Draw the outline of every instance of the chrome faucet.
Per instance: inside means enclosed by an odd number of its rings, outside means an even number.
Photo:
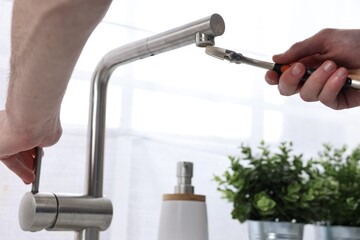
[[[103,196],[103,180],[104,158],[106,103],[107,86],[112,73],[117,67],[148,57],[176,49],[194,43],[199,47],[213,46],[215,37],[223,34],[225,30],[225,24],[223,18],[217,13],[210,16],[136,42],[130,43],[109,52],[101,59],[94,72],[91,84],[89,121],[88,125],[87,174],[86,191],[85,195],[77,196],[48,193],[42,193],[38,191],[38,178],[32,191],[25,194],[21,203],[19,213],[20,225],[24,231],[39,231],[45,229],[49,231],[75,231],[75,240],[99,240],[99,232],[105,230],[110,226],[113,213],[111,201]],[[38,156],[37,178],[40,177],[40,166],[41,152]]]

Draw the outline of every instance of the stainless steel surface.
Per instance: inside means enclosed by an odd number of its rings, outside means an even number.
[[[87,185],[86,190],[88,195],[94,197],[101,197],[103,193],[104,148],[105,136],[106,99],[108,82],[112,73],[117,67],[148,57],[185,46],[194,43],[198,40],[197,46],[206,46],[209,44],[213,45],[212,41],[205,44],[200,43],[200,38],[196,39],[196,34],[201,33],[208,36],[207,40],[223,34],[225,30],[225,26],[223,18],[218,13],[211,16],[198,20],[177,28],[158,34],[148,38],[131,43],[118,48],[110,52],[103,57],[96,68],[92,79],[90,97],[90,104],[88,132],[88,150]],[[98,240],[98,235],[97,230],[92,228],[86,228],[84,233],[77,233],[77,239]]]
[[[352,79],[351,86],[351,87],[356,89],[360,89],[360,80],[358,80]]]
[[[25,231],[39,231],[53,226],[56,220],[57,214],[57,201],[55,195],[51,193],[38,193],[34,194],[28,191],[23,197],[20,204],[19,213],[19,221],[21,229]]]
[[[58,195],[56,196],[58,203],[58,212],[56,221],[51,228],[47,229],[53,231],[80,231],[84,229],[89,227],[93,227],[102,231],[106,230],[110,226],[113,212],[111,200],[104,198],[95,198],[87,196]]]
[[[43,152],[42,148],[38,147],[36,148],[35,167],[35,172],[34,170],[35,176],[35,180],[32,184],[32,187],[31,192],[34,194],[39,192],[40,177],[41,169],[41,161],[44,153]]]
[[[35,232],[40,231],[45,229],[51,231],[72,231],[79,232],[86,228],[91,228],[96,230],[97,232],[105,230],[110,226],[113,214],[113,210],[111,200],[103,197],[98,197],[66,195],[39,192],[41,161],[43,154],[42,148],[37,148],[35,155],[35,170],[36,178],[32,186],[31,192],[26,193],[22,199],[19,210],[19,222],[22,230]],[[98,236],[100,235],[95,233],[91,236]],[[94,230],[89,232],[94,232]]]
[[[203,33],[199,32],[197,32],[195,38],[196,36],[195,40],[196,46],[200,47],[204,47],[216,45],[215,44],[214,36],[207,35]]]
[[[273,63],[264,61],[251,58],[241,55],[241,57],[239,57],[239,61],[235,63],[242,63],[250,65],[261,68],[269,70],[269,69],[273,69],[275,64]]]
[[[36,231],[40,231],[45,229],[49,231],[80,231],[85,228],[92,227],[102,231],[107,229],[111,223],[113,211],[111,201],[106,198],[95,198],[87,196],[82,196],[64,195],[49,193],[36,193],[28,192],[23,197],[20,205],[19,216],[19,220],[22,230],[35,232]]]
[[[175,187],[175,193],[189,193],[193,194],[194,192],[194,188],[192,185],[191,180],[193,176],[193,163],[189,162],[178,162],[177,167],[177,178],[178,182],[176,186]]]
[[[303,234],[304,224],[297,223],[283,222],[259,221],[247,220],[249,236],[249,240],[303,240]]]
[[[209,46],[207,46],[205,52],[209,55],[215,57],[222,60],[226,59],[227,60],[234,63],[241,64],[243,63],[257,67],[263,68],[268,70],[274,68],[275,63],[268,62],[251,58],[245,56],[239,53],[237,53],[233,51],[217,47]]]
[[[227,57],[229,58],[228,54],[226,49],[212,46],[207,46],[205,49],[205,53],[213,57],[217,58],[221,60],[223,60]]]
[[[315,230],[315,239],[318,240],[360,240],[360,227],[337,226],[336,226],[314,226]]]
[[[76,232],[75,236],[75,240],[79,240],[94,239],[100,239],[100,232],[95,228],[88,228],[82,231]]]

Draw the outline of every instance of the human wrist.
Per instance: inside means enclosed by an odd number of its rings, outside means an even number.
[[[42,146],[50,146],[56,143],[59,139],[62,133],[62,129],[60,121],[59,114],[55,114],[54,116],[45,118],[44,117],[32,118],[28,118],[18,112],[11,111],[11,108],[6,108],[5,113],[4,127],[8,132],[11,136],[15,136],[22,145],[29,145],[29,147]]]

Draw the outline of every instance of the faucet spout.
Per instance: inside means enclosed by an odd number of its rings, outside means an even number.
[[[103,193],[102,185],[103,185],[103,172],[105,128],[106,102],[107,85],[112,72],[118,67],[132,62],[138,60],[168,51],[173,50],[197,42],[197,46],[204,47],[214,43],[208,40],[221,35],[225,32],[225,24],[223,19],[218,13],[213,15],[171,30],[155,35],[151,37],[128,44],[111,51],[102,58],[97,67],[94,73],[91,85],[89,121],[88,130],[88,170],[87,194],[94,197],[101,197]],[[202,35],[197,37],[198,32]]]
[[[72,231],[76,232],[75,240],[99,240],[99,231],[104,231],[110,226],[113,214],[112,200],[103,197],[103,179],[104,157],[105,127],[107,85],[112,73],[117,67],[128,63],[194,43],[199,47],[204,47],[214,45],[214,37],[224,34],[225,26],[222,17],[216,13],[210,16],[188,24],[118,48],[110,52],[103,57],[95,70],[91,84],[89,121],[88,130],[88,142],[86,195],[79,195],[59,194],[39,192],[40,173],[42,150],[37,148],[36,180],[33,184],[32,191],[25,194],[20,204],[19,219],[21,228],[25,231],[40,231],[44,229],[51,231]],[[186,169],[181,168],[179,175],[180,180],[179,187],[180,191],[191,191],[191,167]]]
[[[93,75],[91,86],[90,98],[88,131],[87,160],[88,164],[87,169],[87,178],[86,189],[87,195],[96,198],[102,197],[103,193],[103,179],[104,157],[106,104],[107,86],[112,72],[118,67],[132,62],[182,47],[194,43],[200,47],[205,47],[210,45],[214,45],[214,38],[223,34],[225,30],[225,24],[223,18],[218,14],[214,14],[210,16],[173,29],[120,47],[111,51],[103,57],[97,66]],[[89,229],[85,229],[90,233],[81,233],[81,239],[95,240],[97,237],[85,237],[88,235],[95,235]]]

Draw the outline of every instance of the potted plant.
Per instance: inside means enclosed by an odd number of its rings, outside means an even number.
[[[310,182],[313,186],[318,185],[317,190],[313,191],[314,199],[311,204],[313,208],[313,221],[317,223],[316,230],[317,239],[321,240],[349,239],[360,239],[360,145],[349,151],[346,145],[336,148],[329,144],[325,144],[323,149],[319,154],[318,159],[313,162],[313,169],[310,173]]]
[[[302,239],[303,225],[311,220],[312,215],[308,210],[311,202],[314,198],[310,189],[309,181],[310,177],[308,172],[312,169],[311,162],[305,164],[301,155],[293,155],[292,142],[284,142],[279,145],[276,151],[271,151],[269,146],[262,140],[258,147],[258,152],[255,154],[252,148],[243,144],[240,146],[241,152],[240,156],[229,156],[230,166],[222,175],[213,177],[218,184],[218,190],[222,193],[223,197],[233,204],[232,217],[242,223],[248,221],[250,239],[282,239],[281,236],[286,236],[286,239]]]

